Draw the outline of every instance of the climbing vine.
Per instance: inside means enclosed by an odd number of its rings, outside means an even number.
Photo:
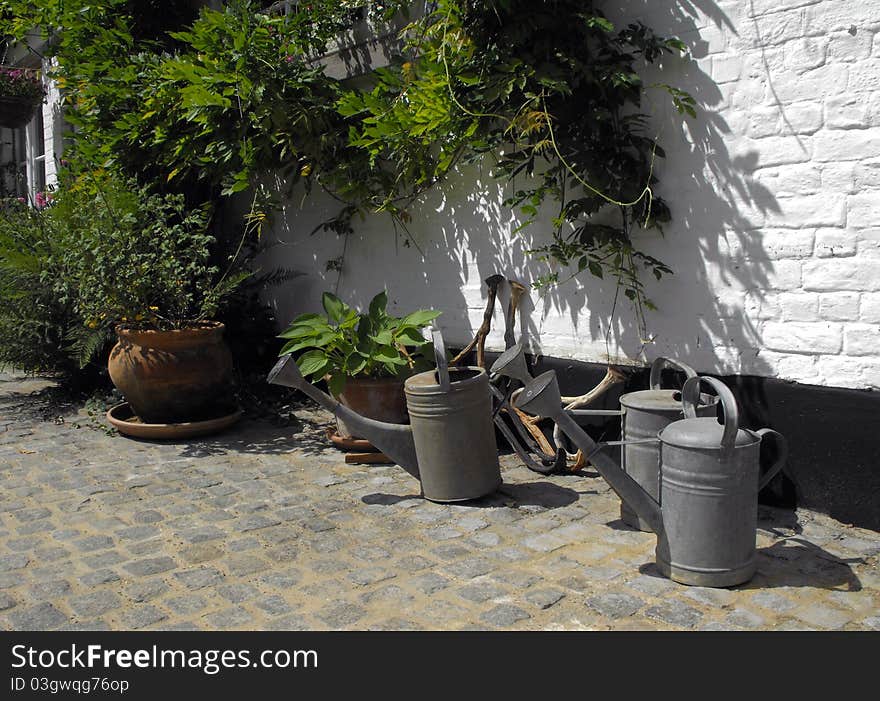
[[[661,228],[670,218],[669,206],[656,193],[655,160],[665,154],[640,107],[646,89],[664,90],[680,113],[695,116],[693,97],[668,85],[645,86],[638,70],[667,54],[682,54],[686,47],[678,39],[661,37],[638,21],[617,28],[601,12],[602,3],[573,0],[498,0],[494,1],[440,0],[429,14],[407,27],[407,54],[397,64],[377,72],[373,89],[344,91],[338,109],[349,121],[349,143],[369,154],[370,178],[353,178],[346,165],[326,178],[343,196],[368,205],[373,211],[387,211],[406,224],[408,206],[424,191],[442,181],[460,163],[490,158],[493,175],[505,182],[509,195],[505,203],[524,217],[520,229],[548,220],[541,215],[548,205],[555,207],[547,244],[530,251],[556,268],[537,281],[538,286],[559,282],[562,270],[573,276],[585,271],[600,278],[610,275],[635,306],[641,328],[645,309],[653,307],[645,295],[640,273],[646,270],[658,279],[672,271],[663,262],[636,249],[632,235],[635,228]]]
[[[306,3],[273,3],[231,0],[220,10],[178,10],[176,15],[156,13],[156,0],[0,0],[5,36],[19,36],[36,25],[55,38],[56,77],[66,96],[68,117],[77,127],[72,158],[101,167],[118,167],[163,190],[184,192],[192,203],[223,198],[257,185],[266,173],[279,174],[290,184],[318,185],[340,200],[340,212],[323,227],[342,235],[351,231],[358,214],[385,212],[407,234],[412,204],[465,163],[487,162],[508,193],[505,204],[521,217],[520,229],[550,224],[541,244],[530,252],[549,263],[551,271],[536,282],[545,286],[582,273],[611,278],[635,306],[641,324],[649,304],[641,278],[645,272],[658,278],[672,272],[664,263],[637,249],[632,240],[636,228],[662,228],[671,211],[657,191],[656,159],[665,155],[642,107],[646,90],[664,90],[680,113],[694,116],[694,98],[668,85],[645,86],[639,72],[665,55],[679,55],[686,49],[679,39],[660,37],[638,20],[618,27],[605,16],[603,0],[441,0],[429,3],[316,0]],[[380,23],[422,7],[403,30],[404,52],[354,85],[325,75],[320,58],[340,30],[364,15]]]

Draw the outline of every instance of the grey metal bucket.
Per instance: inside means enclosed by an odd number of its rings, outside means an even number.
[[[621,465],[626,473],[631,477],[655,500],[659,500],[660,446],[656,439],[659,432],[672,422],[684,418],[680,391],[672,389],[662,389],[662,370],[668,367],[682,371],[688,379],[698,375],[690,366],[677,360],[659,357],[652,363],[650,371],[649,389],[624,394],[619,399],[622,409],[621,429],[622,441]],[[625,501],[621,501],[620,512],[621,519],[627,524],[642,531],[650,532],[652,528]],[[697,416],[712,416],[716,415],[718,398],[702,393],[700,403],[696,408]]]
[[[488,377],[484,369],[477,367],[454,368],[447,370],[444,363],[438,370],[421,373],[407,379],[404,388],[424,498],[439,502],[455,502],[477,498],[493,492],[502,483],[492,415],[492,404]]]

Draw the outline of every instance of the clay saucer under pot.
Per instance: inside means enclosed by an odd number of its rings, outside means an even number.
[[[106,414],[107,420],[122,434],[133,437],[154,440],[176,440],[208,435],[220,432],[236,423],[242,415],[243,411],[239,408],[226,415],[202,421],[159,424],[142,422],[133,412],[129,404],[125,402],[109,409]]]

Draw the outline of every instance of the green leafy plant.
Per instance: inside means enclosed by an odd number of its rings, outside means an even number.
[[[215,240],[208,227],[212,215],[209,208],[189,209],[181,195],[160,195],[133,181],[106,174],[85,173],[58,191],[46,213],[59,231],[66,254],[67,275],[75,281],[75,308],[89,328],[110,330],[119,322],[129,327],[165,330],[193,326],[215,317],[221,304],[249,273],[236,270],[236,261],[232,259],[224,272],[211,259]]]
[[[0,367],[12,367],[30,373],[43,373],[63,376],[70,379],[77,375],[81,365],[76,345],[85,332],[83,321],[75,309],[72,282],[66,272],[66,255],[56,229],[48,216],[49,210],[37,210],[16,199],[0,200]]]
[[[304,314],[297,317],[279,337],[287,341],[278,355],[299,353],[296,361],[303,375],[308,378],[321,379],[327,375],[330,392],[337,396],[343,391],[347,379],[359,376],[372,377],[396,377],[427,369],[432,366],[433,344],[423,337],[421,330],[441,314],[436,310],[419,310],[400,318],[387,315],[387,291],[382,291],[372,299],[366,312],[358,312],[331,293],[325,292],[322,299],[325,314]]]

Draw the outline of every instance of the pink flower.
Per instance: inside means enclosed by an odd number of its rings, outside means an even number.
[[[23,197],[18,197],[16,198],[18,202],[23,204],[26,203],[26,199]]]
[[[294,61],[295,60],[295,56],[291,55],[287,55],[284,60],[288,63],[290,63]]]
[[[34,197],[35,205],[38,209],[42,209],[46,207],[51,203],[52,199],[51,194],[42,192],[37,192]]]

